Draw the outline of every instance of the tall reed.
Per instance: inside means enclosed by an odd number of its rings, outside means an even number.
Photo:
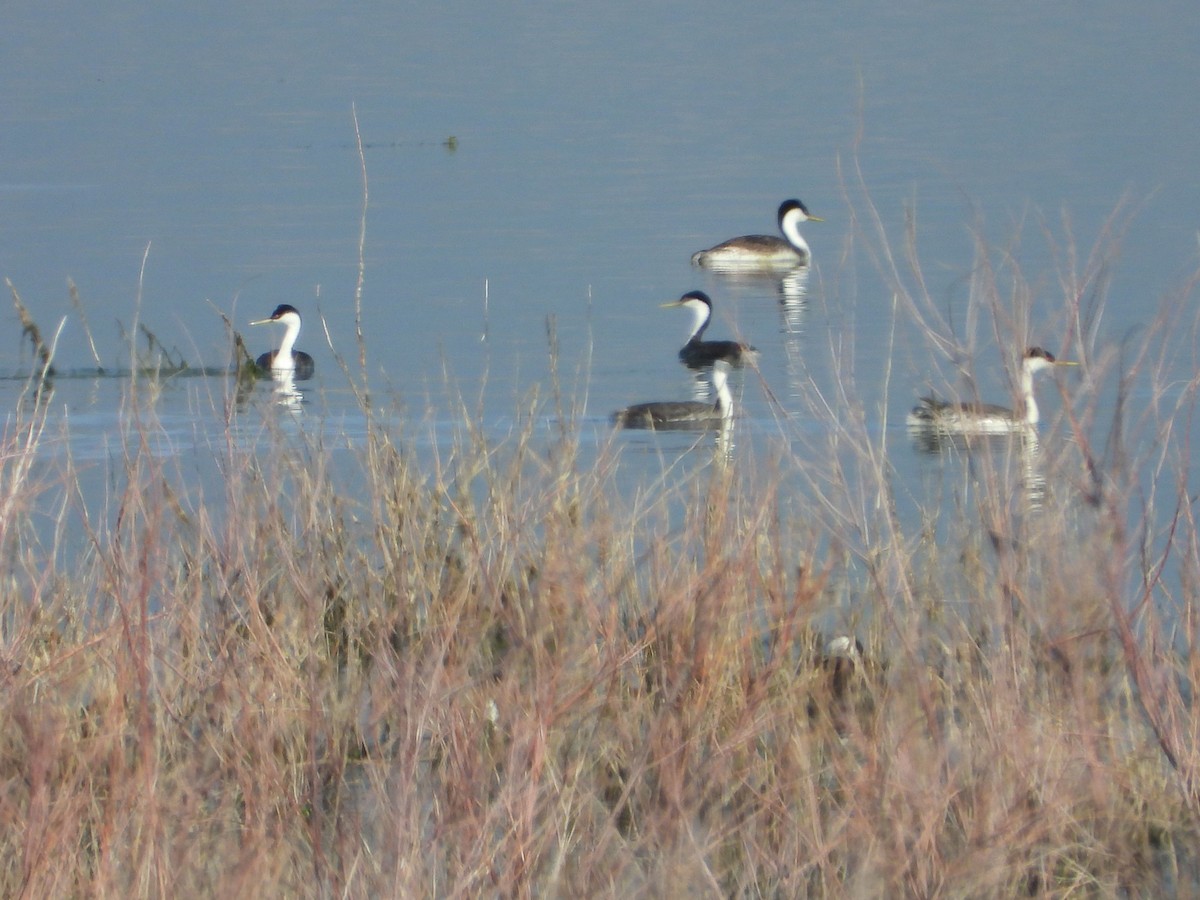
[[[828,425],[753,459],[697,444],[664,479],[633,495],[617,490],[623,464],[617,443],[583,454],[567,397],[561,430],[539,428],[544,401],[532,396],[509,435],[482,428],[465,405],[456,439],[420,465],[408,432],[377,407],[367,411],[368,435],[352,455],[264,413],[262,431],[251,435],[232,395],[213,402],[231,412],[213,483],[199,484],[178,457],[159,452],[155,381],[136,377],[126,398],[127,436],[99,506],[80,487],[81,462],[40,456],[48,425],[46,406],[28,401],[9,419],[0,449],[0,681],[0,890],[7,896],[813,896],[1157,894],[1197,890],[1196,591],[1200,543],[1190,500],[1190,444],[1197,386],[1165,383],[1195,287],[1185,284],[1135,345],[1104,346],[1084,301],[1103,303],[1104,245],[1080,272],[1064,250],[1062,332],[1088,365],[1030,462],[1016,449],[962,450],[962,478],[915,518],[898,511],[910,499],[889,461],[896,430],[870,427],[881,411],[863,405],[847,365],[835,397],[814,396],[808,413]],[[1014,259],[996,268],[983,240],[970,294],[976,329],[1021,337],[1030,289]],[[924,317],[930,344],[969,364],[975,336],[956,333],[925,297],[915,241],[907,255],[875,242],[899,315]],[[1132,384],[1152,399],[1137,410],[1128,400]]]

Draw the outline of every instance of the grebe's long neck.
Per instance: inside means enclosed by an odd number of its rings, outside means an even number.
[[[687,339],[688,342],[700,340],[710,321],[711,315],[711,309],[708,305],[698,302],[693,302],[689,304],[693,316],[690,333]]]
[[[294,347],[301,329],[301,323],[298,316],[288,316],[286,323],[286,329],[278,350],[274,356],[272,364],[273,368],[286,369],[295,369]]]
[[[1035,397],[1033,387],[1034,367],[1025,362],[1021,367],[1020,378],[1020,394],[1023,415],[1014,417],[1028,426],[1035,426],[1039,421],[1039,409]]]
[[[712,374],[712,382],[717,397],[716,408],[724,420],[732,417],[732,397],[728,386],[727,372],[723,365],[715,365]]]
[[[804,219],[799,210],[792,210],[784,215],[780,223],[780,230],[790,245],[803,257],[808,258],[810,254],[809,246],[800,232],[799,228]]]

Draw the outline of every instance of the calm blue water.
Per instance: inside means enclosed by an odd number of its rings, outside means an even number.
[[[278,336],[244,326],[288,301],[307,315],[300,346],[315,356],[320,374],[305,409],[331,434],[359,429],[334,350],[358,369],[353,320],[364,187],[353,118],[360,126],[368,181],[362,304],[369,378],[402,417],[420,415],[434,444],[459,389],[502,432],[533,389],[548,397],[552,329],[561,381],[600,443],[606,414],[635,400],[687,398],[694,386],[675,358],[687,317],[657,304],[700,286],[719,304],[712,336],[739,335],[761,348],[761,373],[744,377],[739,396],[749,435],[780,434],[794,452],[817,452],[842,407],[858,404],[868,432],[895,428],[893,465],[913,482],[933,464],[904,441],[902,417],[919,391],[963,385],[903,304],[895,305],[871,203],[906,284],[975,353],[981,394],[1005,399],[1001,344],[1015,335],[1058,351],[1079,349],[1061,277],[1073,240],[1080,272],[1118,206],[1119,251],[1102,273],[1107,305],[1087,337],[1099,349],[1144,326],[1197,269],[1196,209],[1200,208],[1200,52],[1192,41],[1200,11],[1188,4],[1072,6],[844,3],[820,11],[769,2],[732,13],[727,4],[580,4],[508,8],[485,4],[357,5],[352,9],[299,2],[196,10],[121,4],[83,10],[19,3],[7,10],[0,51],[0,268],[46,331],[66,319],[55,361],[61,370],[96,367],[82,318],[68,299],[68,278],[76,283],[102,366],[121,370],[132,363],[125,335],[139,322],[192,365],[224,366],[230,358],[222,310],[258,352]],[[691,268],[690,253],[738,233],[774,231],[774,209],[795,195],[826,220],[805,229],[817,260],[805,284],[720,277]],[[77,427],[65,435],[86,454],[120,434],[119,389],[61,383],[55,401]],[[196,396],[223,397],[226,386],[193,386],[164,393],[162,415],[178,429],[179,446],[204,447],[224,419]],[[999,328],[969,305],[977,237],[1002,273],[1002,308],[1024,311]],[[26,371],[30,358],[12,314],[9,340],[0,344],[0,372]],[[902,260],[909,217],[914,218],[923,285]],[[685,438],[629,438],[631,459],[644,448],[687,446]],[[1184,348],[1170,377],[1188,380],[1194,356]],[[1052,385],[1041,386],[1047,415],[1062,406]],[[1193,325],[1184,299],[1177,334]],[[11,407],[20,384],[0,384]]]

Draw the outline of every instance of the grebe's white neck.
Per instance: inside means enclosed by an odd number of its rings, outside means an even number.
[[[710,321],[712,312],[711,299],[702,291],[697,290],[686,293],[676,300],[661,304],[662,308],[682,307],[692,312],[692,321],[686,342],[688,343],[701,338]]]
[[[692,312],[692,321],[687,341],[699,340],[708,326],[711,316],[711,306],[698,299],[692,298],[681,303]]]
[[[807,259],[811,254],[810,249],[798,227],[809,218],[801,208],[791,208],[780,219],[780,230],[790,245],[803,257]]]
[[[717,361],[713,367],[711,377],[713,387],[717,397],[717,408],[723,420],[732,418],[732,397],[728,385],[729,364],[723,361]]]
[[[1040,415],[1033,388],[1033,377],[1034,371],[1028,360],[1023,363],[1020,378],[1020,393],[1023,409],[1023,414],[1016,417],[1027,425],[1034,426],[1038,424]]]
[[[280,369],[295,369],[295,356],[293,351],[301,329],[301,318],[297,313],[289,312],[280,316],[276,321],[285,323],[286,329],[278,350],[273,359],[273,368]]]
[[[1027,352],[1022,361],[1019,383],[1020,398],[1023,406],[1022,413],[1013,418],[1030,426],[1038,425],[1040,415],[1033,388],[1033,380],[1035,373],[1059,364],[1052,354],[1034,347]],[[1062,365],[1071,365],[1065,361]]]

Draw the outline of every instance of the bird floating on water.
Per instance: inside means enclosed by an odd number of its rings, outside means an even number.
[[[1016,411],[999,405],[979,403],[958,403],[941,400],[934,396],[923,397],[907,418],[907,425],[913,429],[960,434],[1008,434],[1032,431],[1039,421],[1039,411],[1033,392],[1034,373],[1058,366],[1073,366],[1079,363],[1056,359],[1052,353],[1039,347],[1031,347],[1024,352],[1019,377],[1019,405]]]
[[[781,204],[778,211],[778,226],[784,237],[757,234],[737,237],[692,255],[692,264],[704,267],[735,270],[753,268],[764,269],[781,269],[809,265],[811,258],[810,248],[799,230],[799,226],[806,221],[824,221],[819,217],[811,215],[799,199],[788,199]]]
[[[693,313],[692,328],[688,338],[678,355],[683,363],[692,368],[704,368],[721,359],[733,366],[741,366],[759,356],[757,349],[747,344],[731,340],[705,341],[702,336],[710,323],[712,312],[712,301],[705,292],[696,290],[686,293],[676,300],[662,304],[662,308],[685,308]]]
[[[728,386],[729,364],[722,359],[714,363],[711,374],[711,381],[717,398],[714,404],[697,401],[662,401],[637,404],[615,412],[612,416],[613,424],[619,427],[659,430],[702,430],[727,425],[732,419],[732,399]]]
[[[285,332],[278,349],[261,354],[256,362],[260,368],[273,373],[291,373],[295,380],[306,380],[312,378],[315,370],[314,360],[309,354],[294,349],[295,343],[300,332],[302,323],[300,314],[293,306],[286,304],[279,304],[269,318],[253,321],[250,325],[260,325],[278,323],[285,325]]]

